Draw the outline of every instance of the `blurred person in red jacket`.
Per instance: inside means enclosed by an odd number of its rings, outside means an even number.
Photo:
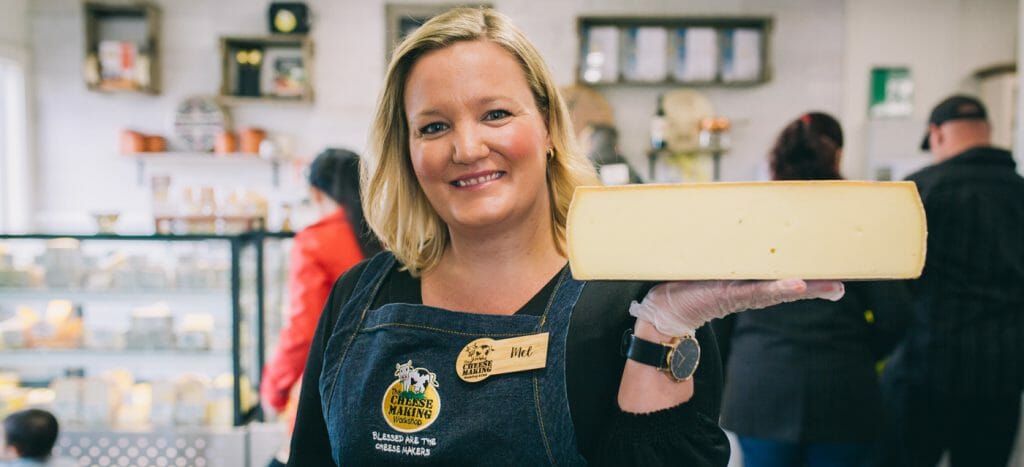
[[[264,369],[260,391],[264,407],[279,413],[286,422],[290,433],[294,418],[294,406],[292,392],[303,373],[315,329],[327,298],[337,277],[364,258],[374,255],[381,249],[375,237],[368,228],[361,208],[359,188],[359,159],[356,153],[338,149],[326,149],[309,166],[310,199],[321,218],[295,235],[291,253],[288,287],[290,299],[287,321],[282,328],[276,350]],[[283,465],[288,459],[287,446],[269,465]]]

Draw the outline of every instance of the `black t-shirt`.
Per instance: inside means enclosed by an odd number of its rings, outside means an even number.
[[[631,414],[619,410],[616,401],[625,360],[619,352],[623,331],[632,327],[634,320],[628,313],[629,302],[642,299],[652,284],[637,282],[589,282],[585,286],[571,318],[567,341],[566,368],[567,390],[571,415],[580,451],[591,465],[658,465],[725,466],[729,457],[729,443],[717,423],[722,385],[721,365],[714,337],[708,325],[697,331],[697,338],[702,347],[701,362],[694,377],[695,395],[690,401],[675,407],[648,414]],[[337,281],[325,307],[313,339],[303,382],[292,440],[290,466],[333,466],[318,386],[326,344],[343,305],[351,294],[367,262],[364,261],[350,270]],[[396,263],[375,297],[371,309],[389,303],[422,304],[420,282]],[[516,314],[541,315],[555,286],[557,275]]]

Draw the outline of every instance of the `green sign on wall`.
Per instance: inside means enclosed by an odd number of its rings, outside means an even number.
[[[910,69],[906,67],[876,67],[871,70],[870,98],[868,112],[869,116],[875,118],[904,117],[910,116],[913,111],[913,84]]]

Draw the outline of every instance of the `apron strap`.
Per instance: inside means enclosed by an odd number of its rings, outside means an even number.
[[[373,257],[361,273],[353,292],[343,305],[327,342],[324,355],[328,364],[323,367],[320,375],[319,384],[323,414],[328,419],[330,415],[330,404],[335,390],[338,373],[345,356],[362,324],[375,296],[395,263],[395,258],[390,251],[382,251]]]
[[[580,455],[576,443],[570,410],[568,404],[565,371],[567,337],[572,314],[586,282],[574,280],[568,265],[561,272],[558,282],[540,322],[540,332],[549,332],[549,342],[548,375],[559,376],[533,377],[534,390],[540,397],[535,399],[535,406],[547,456],[551,465],[585,465],[586,461]]]
[[[585,284],[584,282],[575,280],[572,276],[570,266],[566,265],[559,274],[558,281],[540,320],[539,327],[540,332],[553,330],[557,332],[561,329],[564,334],[567,330],[569,321],[571,317],[571,311],[574,307],[580,295]]]

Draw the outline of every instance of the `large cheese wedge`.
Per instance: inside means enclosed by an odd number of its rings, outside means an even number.
[[[568,255],[574,277],[583,280],[663,280],[800,278],[805,279],[902,279],[920,276],[926,253],[926,219],[917,188],[912,182],[782,181],[772,182],[577,187],[568,215],[567,228]]]

